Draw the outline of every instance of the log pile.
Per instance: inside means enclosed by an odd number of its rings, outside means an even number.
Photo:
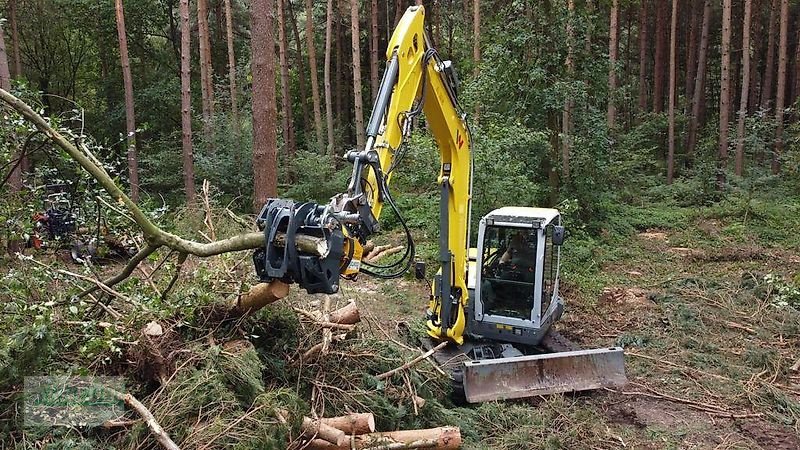
[[[304,447],[311,450],[395,449],[417,449],[422,448],[444,450],[453,450],[461,448],[462,441],[459,427],[441,427],[428,429],[408,430],[385,432],[376,432],[374,415],[370,413],[357,413],[345,416],[313,420],[307,417],[303,419],[301,430],[303,437],[306,441]]]

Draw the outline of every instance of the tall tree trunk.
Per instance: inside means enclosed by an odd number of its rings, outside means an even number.
[[[370,69],[371,91],[371,97],[374,102],[379,88],[379,73],[378,52],[379,42],[378,19],[378,0],[371,0],[371,8],[370,12],[371,16],[370,51]]]
[[[751,7],[751,47],[752,45],[750,60],[751,58],[750,69],[750,82],[748,100],[747,114],[751,115],[755,113],[759,106],[759,90],[761,83],[761,74],[759,69],[763,55],[761,50],[760,39],[752,39],[753,36],[758,37],[762,36],[764,25],[761,19],[761,7],[764,0],[755,0]],[[757,12],[754,16],[752,11]]]
[[[11,74],[9,69],[8,58],[4,39],[3,22],[0,21],[0,88],[10,92],[11,88]],[[11,172],[8,176],[9,187],[12,192],[19,192],[22,188],[22,177],[23,161],[19,160],[26,157],[20,152],[16,152]]]
[[[608,87],[607,124],[609,129],[615,128],[616,112],[616,108],[614,98],[617,87],[617,79],[616,68],[618,56],[619,45],[618,41],[619,33],[619,0],[612,0],[610,19],[609,44],[609,66]]]
[[[212,82],[213,72],[210,53],[210,43],[208,17],[208,0],[197,0],[197,13],[200,65],[202,104],[203,127],[205,144],[208,149],[212,149],[213,130],[212,126],[213,116],[213,84]]]
[[[231,110],[233,122],[233,128],[236,141],[240,144],[240,126],[238,110],[238,102],[237,100],[238,94],[236,82],[236,67],[234,45],[233,24],[231,0],[225,0],[226,28],[226,35],[228,60],[229,80],[230,95],[231,101]]]
[[[191,32],[189,14],[189,0],[180,0],[179,7],[181,22],[181,106],[182,140],[182,153],[184,176],[184,188],[188,205],[194,205],[195,199],[194,167],[192,141],[192,122],[190,82],[191,59],[190,55],[191,47],[190,43],[191,37]]]
[[[656,12],[656,43],[654,67],[653,106],[653,112],[658,113],[663,112],[664,100],[664,75],[666,72],[665,67],[667,60],[668,30],[667,26],[668,22],[666,15],[668,14],[668,3],[663,0],[657,1]]]
[[[359,28],[359,4],[358,0],[351,0],[351,31],[352,53],[353,72],[355,121],[357,144],[358,149],[363,150],[365,143],[365,132],[363,114],[363,107],[361,69],[360,35]]]
[[[693,90],[692,113],[690,117],[689,130],[687,138],[686,157],[686,163],[689,168],[692,165],[696,143],[702,104],[705,98],[705,82],[706,76],[710,26],[712,10],[711,4],[711,0],[705,0],[703,12],[703,19],[700,46],[698,52],[698,60],[695,81],[695,86]]]
[[[314,17],[312,0],[305,0],[306,20],[306,36],[309,61],[312,95],[312,101],[314,117],[315,135],[317,148],[322,148],[324,142],[319,87],[317,63],[314,34]],[[329,151],[331,147],[333,131],[329,128],[328,133],[329,139],[328,141]],[[328,127],[332,128],[331,124],[332,122],[331,111],[327,111],[328,121]],[[329,93],[328,80],[326,80],[326,98]],[[326,53],[326,69],[329,62],[329,55]],[[326,29],[326,33],[330,31],[330,21]],[[326,52],[328,41],[326,40]]]
[[[133,92],[132,79],[128,52],[124,11],[122,0],[115,0],[116,21],[120,53],[120,59],[123,75],[124,93],[125,101],[127,141],[127,157],[129,173],[131,200],[138,204],[139,196],[138,157],[137,158],[135,115]]]
[[[647,109],[648,101],[647,90],[648,46],[647,34],[648,28],[648,16],[647,7],[649,0],[642,0],[640,5],[639,24],[639,112],[644,113]]]
[[[289,16],[289,20],[292,26],[293,35],[295,41],[296,61],[298,73],[298,78],[304,124],[304,130],[311,130],[311,118],[308,106],[308,95],[301,40],[295,14],[294,15],[292,1],[288,0],[287,4]]]
[[[721,49],[721,54],[722,60],[721,65],[720,98],[719,142],[719,161],[720,173],[718,173],[718,181],[723,181],[724,174],[727,164],[729,137],[729,121],[731,93],[730,73],[731,63],[731,28],[732,0],[723,0],[722,38]]]
[[[768,110],[772,99],[775,70],[775,60],[776,48],[775,41],[778,30],[778,24],[779,0],[772,0],[769,19],[769,30],[766,53],[767,53],[760,99],[760,105],[761,109]]]
[[[268,198],[277,196],[277,137],[276,132],[277,112],[275,92],[275,67],[274,34],[275,12],[273,8],[274,2],[270,0],[252,0],[251,9],[252,96],[253,126],[253,160],[252,165],[254,172],[254,211],[259,211]]]
[[[14,71],[12,73],[13,77],[21,77],[22,73],[21,56],[20,52],[19,37],[17,15],[17,0],[9,0],[8,4],[9,10],[9,19],[11,30],[13,64]]]
[[[287,55],[287,40],[285,30],[284,0],[277,0],[278,31],[279,55],[279,61],[281,73],[281,83],[282,119],[283,134],[286,151],[286,156],[293,158],[295,154],[295,145],[290,92],[290,86],[289,71]]]
[[[667,184],[672,184],[674,173],[675,137],[675,108],[677,76],[676,64],[677,52],[676,38],[677,32],[678,4],[678,0],[672,0],[672,7],[670,37],[670,51],[669,64],[670,68],[669,77],[669,96],[668,115],[669,113],[668,136],[669,146],[667,160]]]
[[[481,21],[480,0],[473,0],[473,53],[474,71],[473,75],[477,79],[480,72],[481,53],[480,42],[480,29]],[[480,116],[480,101],[476,101],[475,108],[475,119],[476,124],[479,120]]]
[[[743,175],[743,167],[745,143],[745,119],[747,114],[749,89],[750,89],[750,64],[751,50],[750,34],[752,11],[752,0],[745,0],[744,9],[743,37],[742,44],[743,53],[742,58],[742,81],[739,112],[737,126],[737,140],[735,160],[735,173],[738,177]]]
[[[698,50],[698,37],[700,31],[702,16],[699,12],[699,4],[697,0],[689,0],[689,20],[691,24],[688,41],[686,43],[686,48],[687,52],[686,59],[686,75],[685,79],[684,92],[687,100],[685,112],[687,116],[691,108],[691,102],[687,99],[691,99],[693,95],[694,80],[697,67],[696,63]]]
[[[562,168],[561,173],[563,183],[568,183],[570,176],[570,160],[572,137],[571,133],[572,129],[572,117],[574,106],[574,101],[569,93],[564,106],[562,117],[562,139],[561,164]],[[574,0],[567,0],[567,9],[568,15],[566,24],[567,46],[567,57],[565,63],[567,74],[567,78],[569,82],[574,82],[575,70],[574,51],[575,43],[574,20],[575,22],[574,8],[575,10]]]
[[[343,70],[343,65],[342,46],[343,36],[341,20],[342,14],[341,1],[347,2],[347,10],[349,19],[349,0],[336,0],[334,12],[335,18],[333,31],[335,48],[334,50],[335,72],[338,76],[335,77],[334,86],[335,124],[345,136],[345,140],[348,139],[351,121],[348,118],[345,122],[345,105],[346,96],[344,86],[349,77]],[[349,94],[350,90],[348,87],[347,91]]]
[[[333,4],[335,0],[327,0],[326,29],[324,68],[325,99],[326,105],[327,137],[327,153],[332,159],[334,156],[334,136],[333,113],[333,104],[331,82],[331,63],[333,16]]]
[[[784,146],[784,112],[787,77],[787,69],[788,63],[787,59],[788,49],[788,31],[789,9],[788,0],[781,0],[780,21],[779,61],[775,110],[776,131],[775,132],[775,146],[772,161],[772,174],[778,174],[781,168],[780,163],[780,159],[782,155]]]

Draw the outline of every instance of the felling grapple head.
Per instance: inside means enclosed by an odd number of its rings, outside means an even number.
[[[340,269],[343,259],[345,237],[337,221],[326,214],[326,207],[315,203],[301,203],[285,199],[269,199],[257,217],[257,226],[265,233],[265,248],[256,250],[253,256],[256,271],[262,282],[268,282],[277,279],[287,283],[297,283],[311,294],[320,293],[330,294],[338,292],[339,286]]]

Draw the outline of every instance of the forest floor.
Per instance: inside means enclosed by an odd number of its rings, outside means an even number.
[[[39,429],[20,431],[20,383],[3,384],[3,378],[64,371],[125,376],[129,390],[144,402],[181,447],[283,448],[287,440],[298,443],[296,432],[274,420],[277,407],[293,411],[297,418],[314,410],[327,416],[349,411],[374,412],[380,431],[454,425],[461,427],[466,448],[800,448],[800,311],[800,239],[793,230],[800,229],[800,206],[795,200],[784,204],[750,204],[743,215],[739,208],[673,208],[665,215],[651,209],[630,209],[636,233],[617,237],[605,229],[598,240],[568,239],[565,245],[562,290],[568,308],[557,329],[585,348],[624,345],[629,384],[621,389],[456,407],[446,400],[449,383],[428,361],[405,373],[380,382],[375,376],[415,357],[429,290],[427,283],[408,279],[381,282],[367,277],[343,283],[340,294],[331,297],[335,307],[355,299],[363,318],[356,331],[332,343],[328,357],[308,361],[301,354],[321,340],[321,330],[291,309],[319,310],[321,296],[310,296],[293,289],[289,297],[242,321],[219,321],[212,306],[242,289],[253,278],[248,255],[228,255],[201,261],[190,259],[175,290],[165,302],[152,293],[169,280],[173,262],[167,262],[158,277],[151,274],[159,259],[146,262],[145,271],[117,288],[122,297],[112,300],[113,317],[63,294],[74,291],[76,279],[25,261],[11,262],[3,272],[0,297],[5,302],[1,333],[10,336],[0,354],[0,394],[0,441],[25,445],[34,442],[65,448],[156,448],[146,428],[139,422],[129,430],[96,431]],[[152,340],[140,332],[151,320],[163,325],[164,335]],[[41,263],[79,270],[69,265],[37,255]],[[413,403],[415,394],[427,400],[424,406]]]

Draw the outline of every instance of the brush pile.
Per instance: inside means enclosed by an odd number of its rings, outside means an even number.
[[[421,358],[419,350],[386,334],[380,339],[375,333],[386,333],[379,321],[363,319],[355,302],[329,296],[320,300],[278,302],[251,316],[215,323],[213,311],[193,319],[204,323],[203,330],[215,330],[203,336],[192,336],[193,330],[182,322],[148,323],[141,331],[141,337],[129,353],[139,388],[136,392],[150,392],[140,397],[162,428],[180,448],[298,448],[321,449],[419,448],[460,449],[462,438],[454,417],[439,412],[443,407],[438,399],[447,398],[448,381],[434,365]],[[147,426],[131,416],[133,426],[126,432],[119,431],[107,437],[120,448],[137,449],[158,447]]]

